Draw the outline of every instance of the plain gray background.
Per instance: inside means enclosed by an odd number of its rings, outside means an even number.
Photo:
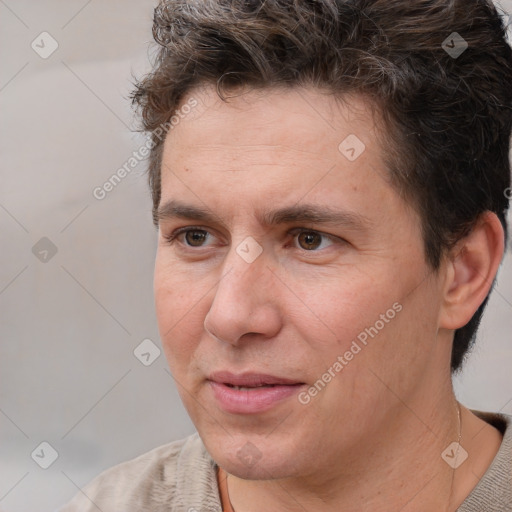
[[[101,470],[195,431],[180,401],[162,353],[150,366],[143,366],[132,351],[146,338],[160,346],[153,307],[152,275],[156,236],[151,220],[151,204],[142,162],[102,200],[94,199],[93,190],[104,183],[144,143],[144,136],[132,132],[135,122],[127,97],[131,87],[131,72],[138,76],[148,70],[148,44],[150,40],[154,0],[54,0],[48,1],[0,0],[1,65],[0,74],[0,224],[1,242],[0,265],[0,509],[4,512],[48,512],[63,504]],[[467,407],[512,413],[512,380],[510,376],[512,357],[512,257],[508,254],[499,275],[499,280],[480,332],[478,344],[462,375],[454,379],[458,397]],[[43,58],[30,46],[34,40],[38,52],[50,51],[52,41],[41,33],[47,31],[59,46],[49,58]],[[40,442],[48,442],[59,456],[47,470],[40,467],[53,453]],[[501,4],[512,13],[512,0]]]

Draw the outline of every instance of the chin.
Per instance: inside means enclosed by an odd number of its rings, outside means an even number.
[[[294,476],[296,469],[296,450],[291,450],[277,438],[273,442],[265,436],[247,435],[238,433],[231,436],[225,434],[220,439],[216,436],[206,437],[201,436],[208,451],[219,466],[229,473],[239,478],[249,480],[260,480],[279,479]]]
[[[246,480],[267,480],[282,479],[296,476],[294,472],[289,468],[285,467],[286,465],[285,461],[271,463],[263,458],[252,465],[249,465],[244,462],[242,462],[235,457],[228,457],[224,456],[221,460],[215,460],[224,470],[238,478]]]

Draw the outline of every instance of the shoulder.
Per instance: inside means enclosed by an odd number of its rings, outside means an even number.
[[[471,411],[476,415],[499,430],[503,436],[502,442],[499,450],[490,466],[477,485],[458,510],[460,512],[479,512],[483,510],[487,512],[510,512],[512,503],[512,416],[494,413],[486,413],[478,411]]]
[[[115,466],[103,472],[77,494],[71,502],[58,512],[111,512],[150,511],[155,512],[171,510],[175,511],[192,512],[194,508],[214,511],[220,508],[214,462],[206,450],[198,433],[185,438],[156,448],[134,459]]]

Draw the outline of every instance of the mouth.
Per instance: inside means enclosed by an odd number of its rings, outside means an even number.
[[[306,383],[296,380],[262,373],[250,372],[246,372],[238,375],[227,371],[219,371],[211,374],[208,380],[222,384],[232,388],[237,388],[251,390],[251,389],[268,387],[283,386],[289,386],[302,385]]]
[[[227,372],[214,372],[208,379],[214,397],[218,405],[226,412],[234,414],[250,414],[261,413],[272,408],[295,395],[301,387],[305,386],[305,383],[292,379],[270,375],[250,372],[237,375]]]
[[[251,386],[238,386],[228,383],[224,383],[227,387],[238,390],[244,390],[249,391],[264,388],[272,388],[277,386],[274,384],[265,385],[257,386],[249,387]],[[294,384],[297,385],[299,384]]]

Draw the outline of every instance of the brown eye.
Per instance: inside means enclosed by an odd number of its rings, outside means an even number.
[[[312,250],[316,249],[320,246],[322,241],[322,237],[319,233],[313,232],[309,232],[305,231],[298,235],[298,241],[301,248],[307,250]]]
[[[185,234],[185,239],[187,244],[193,247],[199,247],[203,244],[207,237],[208,233],[203,230],[188,230]]]

